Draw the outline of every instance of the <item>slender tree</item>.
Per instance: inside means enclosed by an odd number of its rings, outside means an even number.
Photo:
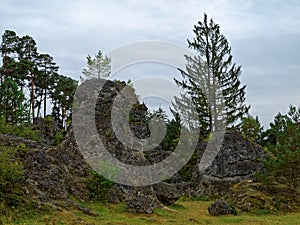
[[[47,107],[47,101],[50,97],[50,89],[51,83],[53,79],[51,79],[52,76],[57,73],[58,69],[58,67],[51,56],[48,54],[39,54],[37,58],[37,62],[36,63],[38,67],[38,72],[36,78],[36,95],[37,115],[40,116],[42,115],[40,114],[42,103],[43,105],[43,117],[46,117]]]
[[[195,50],[198,55],[195,57],[190,57],[186,56],[187,59],[186,72],[181,71],[183,79],[181,80],[174,79],[178,86],[182,87],[184,90],[183,94],[196,106],[201,128],[205,134],[212,131],[217,131],[220,124],[225,119],[228,127],[236,127],[240,125],[240,120],[248,111],[250,107],[245,104],[245,86],[241,86],[239,78],[241,71],[241,67],[232,62],[231,48],[225,36],[221,34],[219,25],[214,23],[212,19],[209,22],[205,13],[204,16],[204,21],[195,25],[193,31],[195,35],[192,41],[188,40],[189,48]],[[186,101],[182,98],[177,98],[174,105],[176,110],[185,108]],[[178,107],[181,103],[182,107]]]
[[[66,77],[62,75],[56,74],[55,73],[52,77],[52,87],[51,98],[53,106],[52,111],[52,116],[59,126],[61,128],[66,128],[68,120],[71,120],[72,106],[75,91],[77,86],[77,81],[69,77]]]
[[[37,67],[35,63],[38,55],[36,43],[32,37],[26,35],[26,36],[21,37],[19,40],[19,49],[18,47],[19,58],[20,62],[27,68],[27,73],[28,87],[30,91],[30,112],[32,117],[32,121],[34,121],[35,117],[35,90],[36,80],[35,82],[37,71],[38,73]]]
[[[87,67],[82,71],[83,75],[81,78],[82,81],[93,78],[99,78],[97,79],[104,78],[108,78],[110,75],[111,67],[110,62],[111,64],[111,59],[103,54],[101,51],[98,51],[98,52],[93,59],[89,54],[87,57]]]
[[[250,140],[257,143],[261,143],[261,137],[263,129],[257,116],[254,119],[254,117],[249,115],[249,116],[246,117],[242,119],[241,130],[243,136],[249,140]]]

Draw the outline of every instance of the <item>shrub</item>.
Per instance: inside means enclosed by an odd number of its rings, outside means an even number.
[[[6,119],[2,116],[0,118],[0,133],[5,134],[11,134],[28,139],[35,140],[33,141],[38,141],[39,139],[39,137],[38,132],[31,127],[30,126],[26,126],[24,123],[18,124],[14,124],[14,125],[7,122],[6,123]]]
[[[111,189],[114,183],[111,181],[98,174],[97,172],[93,171],[92,171],[89,178],[86,181],[87,187],[89,191],[89,197],[92,199],[99,201],[106,201],[108,198],[108,190]]]
[[[18,150],[18,146],[17,148],[9,148],[0,146],[0,200],[5,202],[7,206],[16,206],[20,200],[21,190],[20,186],[22,181],[24,178],[23,173],[24,175],[23,165],[15,160],[15,155]],[[21,149],[23,149],[22,146]]]
[[[56,146],[58,145],[63,141],[64,137],[64,132],[63,131],[59,131],[55,133],[55,139],[53,144]]]

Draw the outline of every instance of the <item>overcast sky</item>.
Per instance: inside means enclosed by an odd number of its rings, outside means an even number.
[[[242,72],[241,81],[246,85],[247,103],[251,105],[251,115],[258,115],[264,125],[267,126],[278,112],[286,113],[289,104],[300,105],[300,11],[300,1],[296,0],[255,0],[251,1],[243,0],[185,0],[167,1],[159,0],[155,1],[143,0],[111,1],[100,0],[96,1],[64,0],[56,1],[0,0],[0,30],[2,34],[7,29],[16,31],[19,36],[28,35],[32,36],[37,43],[40,53],[49,53],[60,67],[60,73],[78,79],[86,63],[87,54],[93,55],[99,50],[106,53],[118,47],[129,43],[146,40],[155,40],[164,41],[175,44],[183,48],[187,48],[186,38],[193,39],[192,31],[194,24],[203,19],[203,13],[206,12],[216,23],[220,24],[221,31],[227,38],[232,48],[233,61],[242,66]],[[153,67],[148,66],[136,68],[140,73],[149,74],[157,73]],[[166,69],[166,75],[171,70]]]

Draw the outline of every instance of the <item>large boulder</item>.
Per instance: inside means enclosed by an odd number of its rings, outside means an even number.
[[[202,172],[197,171],[196,175],[193,179],[197,181],[198,185],[196,195],[216,197],[225,195],[232,186],[240,181],[250,179],[255,172],[264,171],[262,160],[265,158],[265,154],[264,149],[260,146],[243,138],[239,132],[235,131],[226,131],[221,147],[217,155],[209,166]],[[199,162],[204,152],[214,150],[207,148],[207,143],[201,143],[201,148],[197,149]]]
[[[153,185],[154,190],[158,200],[165,205],[171,205],[175,203],[181,196],[182,198],[182,190],[180,190],[179,185],[173,184],[172,183],[160,182],[160,183]]]
[[[144,188],[146,187],[131,187],[126,197],[126,207],[130,212],[137,213],[145,213],[149,214],[154,212],[152,211],[156,208],[161,204],[157,198],[157,197],[152,187]]]

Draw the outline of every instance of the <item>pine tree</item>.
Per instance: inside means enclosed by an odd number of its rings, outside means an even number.
[[[4,117],[5,118],[7,122],[14,124],[19,124],[23,122],[28,122],[29,116],[28,106],[25,102],[26,99],[24,94],[20,89],[15,81],[14,82],[11,78],[7,78],[5,81],[1,82],[0,87],[0,93],[1,97],[0,106],[0,115]]]
[[[241,86],[239,78],[241,71],[241,67],[232,62],[231,48],[225,36],[221,34],[219,25],[214,23],[212,19],[208,22],[207,15],[204,13],[204,21],[195,25],[193,31],[195,35],[192,41],[188,40],[189,48],[195,50],[198,55],[194,57],[190,57],[186,56],[187,61],[186,72],[180,70],[183,78],[182,81],[175,79],[177,85],[183,88],[185,97],[190,99],[196,107],[200,123],[201,130],[205,134],[218,130],[222,121],[226,119],[227,127],[235,127],[239,126],[240,120],[248,111],[250,107],[245,105],[245,86]],[[179,109],[184,111],[186,102],[183,98],[176,98],[174,106],[176,111]],[[178,107],[181,103],[182,107]]]
[[[249,116],[246,117],[242,119],[241,130],[241,132],[244,138],[246,138],[249,140],[260,144],[261,142],[261,137],[263,129],[257,116],[255,118],[249,115]]]
[[[300,173],[300,108],[290,105],[288,115],[283,115],[279,113],[275,118],[273,123],[270,124],[270,128],[267,132],[267,141],[266,147],[268,155],[264,163],[267,172],[264,181],[268,186],[274,184],[280,184],[285,185],[289,188],[286,191],[287,194],[292,194],[292,201],[299,201]]]
[[[67,122],[71,119],[72,107],[74,95],[77,85],[77,81],[69,77],[66,77],[62,75],[56,74],[54,74],[51,79],[52,87],[51,86],[52,91],[50,92],[51,100],[53,105],[52,110],[52,116],[60,128],[66,128]]]
[[[82,77],[81,78],[82,81],[93,78],[99,78],[97,79],[103,78],[107,78],[110,76],[111,68],[111,64],[110,66],[111,60],[109,57],[103,55],[101,51],[98,51],[98,52],[93,59],[89,54],[87,57],[87,68],[83,69],[82,73],[83,73],[84,76]]]
[[[27,75],[26,77],[28,81],[28,87],[30,91],[30,113],[32,117],[32,121],[34,121],[35,117],[35,88],[36,84],[37,66],[36,67],[35,62],[36,60],[38,55],[36,43],[32,37],[26,35],[20,38],[19,41],[18,55],[20,63],[22,63],[26,69]]]
[[[36,63],[38,67],[38,72],[36,78],[36,103],[35,103],[37,107],[37,116],[41,116],[40,112],[42,104],[43,104],[43,114],[44,118],[46,117],[47,107],[47,100],[50,96],[50,89],[51,83],[53,79],[51,79],[52,76],[57,73],[58,69],[58,67],[51,56],[48,54],[39,54],[37,58],[37,62]]]

